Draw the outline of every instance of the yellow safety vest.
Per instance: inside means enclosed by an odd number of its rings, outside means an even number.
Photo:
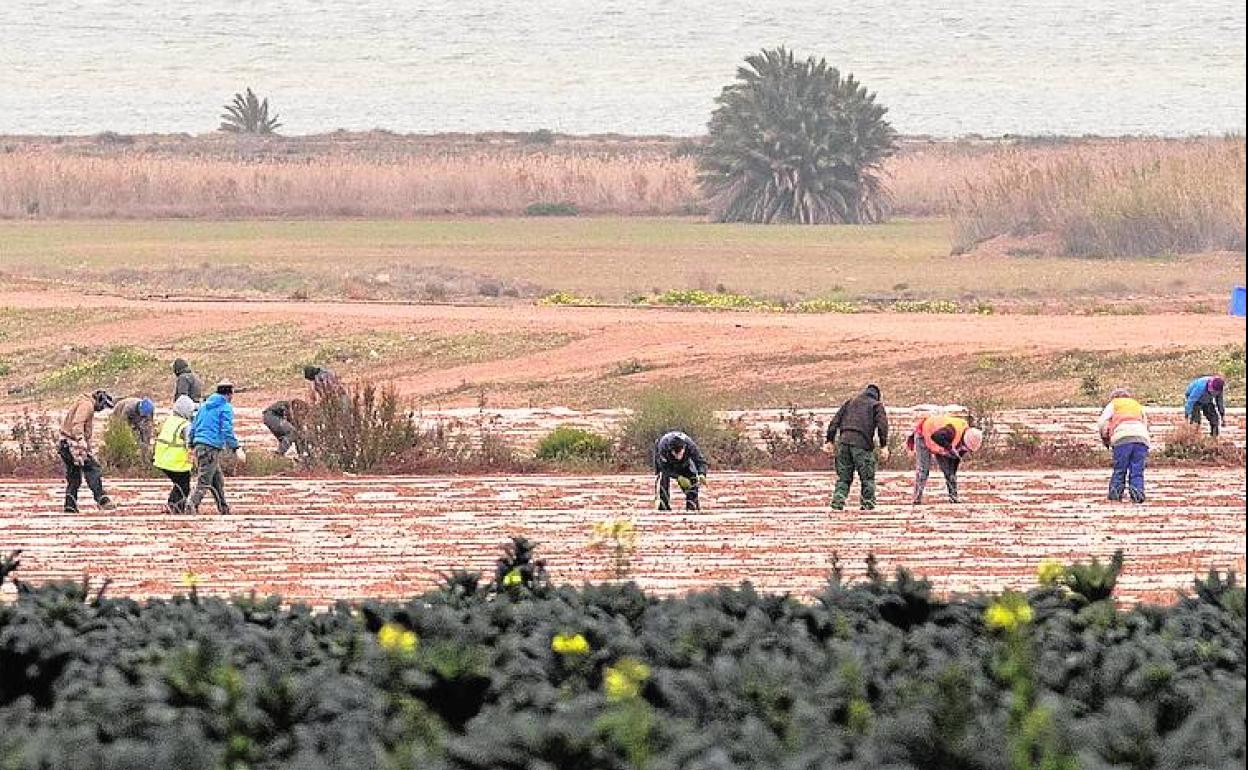
[[[162,425],[155,443],[154,464],[156,468],[176,472],[186,472],[191,470],[193,466],[190,452],[185,439],[185,429],[189,421],[175,414],[166,418]]]

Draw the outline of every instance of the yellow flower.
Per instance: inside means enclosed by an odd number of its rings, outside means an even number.
[[[1062,583],[1066,573],[1066,568],[1064,564],[1057,560],[1053,559],[1045,559],[1040,564],[1037,570],[1038,582],[1042,585],[1048,586],[1055,585]]]
[[[551,643],[551,649],[556,653],[563,655],[585,655],[590,651],[590,647],[585,637],[581,634],[559,634],[553,637]]]
[[[1007,593],[993,603],[985,610],[984,617],[985,623],[991,628],[1013,632],[1020,626],[1030,623],[1033,618],[1033,612],[1025,597],[1016,593]]]
[[[505,574],[502,582],[505,587],[521,586],[523,582],[523,577],[519,569],[520,568],[514,568]]]
[[[603,679],[604,689],[609,700],[617,701],[626,700],[637,697],[640,693],[642,684],[650,677],[650,668],[645,664],[630,658],[623,658],[613,666],[609,666],[604,670]]]
[[[418,645],[419,641],[417,636],[414,632],[395,622],[387,622],[377,633],[378,642],[382,648],[391,652],[402,653],[412,653]]]
[[[200,577],[198,574],[188,570],[181,575],[181,582],[182,586],[188,588],[194,588],[200,584]]]

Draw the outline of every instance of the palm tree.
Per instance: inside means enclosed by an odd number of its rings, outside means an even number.
[[[269,116],[268,98],[261,100],[247,87],[245,94],[236,93],[231,103],[224,106],[226,112],[221,115],[222,121],[219,127],[220,130],[233,133],[259,134],[273,134],[280,125],[277,115]]]
[[[736,81],[722,89],[710,121],[708,143],[699,160],[699,181],[717,221],[763,222],[786,221],[805,224],[878,222],[884,217],[888,194],[880,178],[882,161],[895,151],[896,133],[884,116],[887,111],[852,75],[843,76],[823,59],[796,60],[792,52],[782,47],[746,57],[746,65],[738,69]]]

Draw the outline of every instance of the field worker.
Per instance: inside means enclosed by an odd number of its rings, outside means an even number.
[[[91,451],[91,444],[95,413],[114,406],[113,398],[105,390],[97,390],[79,397],[65,416],[59,431],[58,455],[64,464],[67,482],[63,510],[67,513],[78,513],[77,496],[84,476],[96,502],[102,510],[114,510],[117,506],[104,492],[100,466]]]
[[[689,511],[700,510],[699,492],[706,479],[708,463],[693,439],[680,431],[671,431],[659,438],[654,448],[654,467],[658,497],[658,511],[670,511],[670,482],[674,477],[685,495],[685,509]]]
[[[273,403],[262,412],[262,419],[264,424],[278,441],[276,454],[285,457],[292,445],[294,445],[300,458],[306,460],[309,454],[302,430],[302,424],[306,417],[308,410],[308,403],[300,399],[295,399],[290,401],[282,400]]]
[[[117,401],[112,414],[112,420],[124,420],[126,424],[134,434],[141,451],[141,455],[145,460],[151,457],[151,443],[154,425],[155,405],[149,398],[128,397]]]
[[[191,422],[197,406],[189,396],[181,395],[175,402],[172,413],[162,423],[156,437],[153,461],[154,466],[165,474],[173,484],[166,506],[166,513],[181,514],[186,511],[187,502],[191,492],[190,481],[193,464],[190,445],[191,433]]]
[[[209,396],[196,412],[192,422],[191,439],[197,471],[195,488],[190,497],[186,512],[194,516],[207,493],[210,489],[214,496],[219,513],[226,514],[230,512],[225,495],[223,474],[221,470],[221,455],[226,449],[233,450],[240,461],[245,461],[245,453],[239,444],[233,428],[234,414],[231,402],[234,391],[234,384],[227,380],[217,384],[213,395]]]
[[[1108,497],[1109,501],[1121,501],[1129,480],[1129,496],[1134,503],[1142,503],[1145,499],[1144,474],[1150,443],[1147,417],[1143,406],[1125,389],[1120,388],[1114,390],[1097,423],[1097,429],[1104,445],[1113,449],[1113,469],[1109,485]]]
[[[346,396],[346,390],[336,374],[330,370],[319,366],[310,365],[304,367],[303,374],[305,379],[312,383],[314,397],[318,399],[332,395],[345,400]]]
[[[835,510],[843,510],[850,491],[854,475],[857,472],[861,485],[860,497],[862,510],[874,509],[876,502],[875,474],[877,462],[874,439],[878,435],[881,460],[887,461],[888,422],[879,387],[871,383],[857,396],[845,402],[830,421],[827,428],[825,450],[834,452],[837,481],[831,507]]]
[[[1219,436],[1221,426],[1225,424],[1224,378],[1219,375],[1197,377],[1186,389],[1184,411],[1191,424],[1200,425],[1202,413],[1210,425],[1210,436]]]
[[[175,402],[181,396],[185,395],[197,404],[203,400],[203,387],[201,379],[193,372],[189,363],[185,359],[177,358],[173,364],[173,372],[175,376],[175,389],[173,397]]]
[[[956,475],[962,458],[982,447],[983,433],[980,429],[971,427],[965,419],[946,412],[929,415],[919,420],[906,440],[906,449],[915,454],[916,468],[913,504],[920,505],[929,474],[933,456],[945,479],[949,502],[959,503]]]

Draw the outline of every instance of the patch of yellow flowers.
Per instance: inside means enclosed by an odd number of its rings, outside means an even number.
[[[984,621],[989,628],[1003,630],[1009,632],[1015,631],[1021,626],[1029,624],[1033,619],[1033,612],[1025,597],[1020,594],[1011,592],[1003,595],[989,606],[984,612]]]
[[[622,658],[613,666],[605,667],[603,675],[603,687],[608,699],[614,701],[628,700],[639,696],[642,686],[650,676],[651,670],[646,664],[631,658]]]
[[[551,648],[553,652],[561,655],[576,656],[585,655],[590,652],[590,646],[583,634],[578,633],[574,634],[559,634],[554,636],[551,641]]]
[[[1039,565],[1037,571],[1038,582],[1042,585],[1047,586],[1054,586],[1063,583],[1066,575],[1066,566],[1060,561],[1053,559],[1045,559]]]
[[[504,587],[517,587],[523,585],[523,576],[519,568],[514,568],[505,574],[502,581]]]
[[[377,641],[382,648],[392,653],[407,654],[414,652],[419,643],[419,639],[414,632],[395,622],[386,622],[377,633]]]

